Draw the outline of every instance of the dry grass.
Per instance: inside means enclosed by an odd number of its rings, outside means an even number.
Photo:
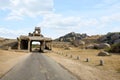
[[[7,61],[11,59],[13,59],[20,56],[24,55],[26,53],[20,52],[10,51],[0,50],[0,62],[2,62],[2,63]]]
[[[86,50],[75,48],[70,49],[72,50],[66,50],[62,48],[53,48],[53,51],[55,52],[51,52],[47,54],[46,55],[52,58],[57,62],[63,66],[67,69],[72,73],[77,76],[80,80],[119,80],[120,78],[120,55],[115,55],[115,54],[111,56],[107,56],[101,57],[96,55],[98,54],[100,50],[92,50],[90,49]],[[104,66],[100,66],[99,63],[100,58],[101,60],[102,58],[105,62]],[[80,60],[76,60],[76,56],[80,56]],[[86,62],[86,58],[88,58],[91,60],[88,62]],[[70,55],[72,55],[72,58],[70,58]]]
[[[69,55],[73,55],[73,58],[77,57],[75,56],[80,56],[80,60],[78,60],[82,62],[81,63],[94,67],[104,70],[107,70],[120,72],[120,55],[114,54],[111,56],[97,56],[97,55],[100,51],[101,50],[97,50],[87,49],[88,50],[84,49],[73,48],[70,50],[65,50],[61,48],[55,48],[53,49],[57,52],[62,52],[63,54],[67,54],[69,57]],[[104,60],[104,64],[106,65],[103,66],[99,66],[99,63],[101,59]],[[89,62],[85,62],[87,57],[88,58],[91,60]]]
[[[120,73],[120,68],[117,69],[118,73]]]

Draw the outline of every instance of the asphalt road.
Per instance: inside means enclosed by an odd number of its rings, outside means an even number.
[[[50,58],[44,55],[45,54],[37,53],[30,53],[29,56],[24,59],[17,64],[4,76],[0,79],[1,80],[76,80],[78,79],[66,70],[60,66],[60,65]]]

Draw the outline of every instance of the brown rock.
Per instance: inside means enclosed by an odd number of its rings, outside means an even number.
[[[102,51],[98,53],[98,56],[110,56],[110,54],[108,52]]]

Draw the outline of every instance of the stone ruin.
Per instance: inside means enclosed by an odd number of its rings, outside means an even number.
[[[43,37],[42,33],[41,35],[41,31],[40,27],[35,27],[35,29],[33,33],[29,33],[29,36],[38,36]]]
[[[30,53],[32,50],[32,42],[35,41],[40,42],[40,46],[39,50],[40,52],[44,52],[45,49],[50,50],[52,49],[52,39],[50,38],[45,37],[41,34],[41,30],[40,27],[35,27],[35,29],[33,33],[29,33],[28,36],[25,36],[21,35],[21,36],[17,38],[18,42],[18,50],[28,50]]]

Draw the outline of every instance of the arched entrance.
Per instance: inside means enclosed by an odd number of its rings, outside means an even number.
[[[50,50],[52,49],[52,44],[51,46],[52,42],[52,39],[50,38],[44,37],[41,33],[40,35],[41,31],[40,27],[35,27],[35,29],[33,33],[29,33],[28,36],[21,35],[18,39],[17,37],[18,43],[18,50],[28,50],[29,52],[34,51],[44,52],[45,49]]]
[[[40,45],[41,45],[40,41],[32,41],[31,44],[31,50],[30,48],[31,52],[40,52]]]

